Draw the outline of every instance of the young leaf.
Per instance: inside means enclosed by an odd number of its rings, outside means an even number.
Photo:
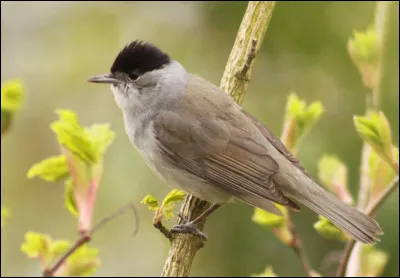
[[[95,248],[88,248],[87,245],[84,245],[78,249],[67,259],[67,263],[65,272],[65,276],[80,276],[78,277],[88,276],[92,275],[96,270],[100,264],[100,260],[98,257],[99,250]]]
[[[341,230],[334,225],[327,219],[319,214],[319,221],[314,224],[314,228],[319,234],[328,239],[332,239],[336,240],[345,241],[349,240],[349,237]]]
[[[159,206],[157,198],[151,195],[146,195],[141,202],[143,204],[148,205],[149,210],[156,210],[160,207]]]
[[[70,178],[65,181],[64,202],[65,205],[68,210],[74,217],[78,217],[79,213],[78,210],[73,193],[73,180]]]
[[[358,64],[367,64],[378,65],[380,58],[380,46],[378,41],[376,32],[373,25],[369,25],[365,31],[354,31],[353,36],[349,39],[348,43],[348,47],[349,53],[353,60]]]
[[[396,174],[393,168],[388,164],[372,149],[369,153],[368,162],[369,166],[369,170],[367,174],[371,181],[372,187],[370,194],[372,203],[386,187],[395,176]],[[394,148],[395,157],[398,152],[398,148]],[[398,161],[398,158],[395,159]]]
[[[272,228],[272,231],[275,236],[276,237],[284,244],[290,246],[293,244],[294,236],[289,228],[287,220],[285,219],[286,220],[284,224],[279,227],[275,228]]]
[[[2,204],[1,209],[1,228],[3,228],[5,223],[5,220],[9,218],[10,217],[10,213],[9,209],[5,207]]]
[[[51,126],[52,130],[56,133],[59,143],[67,149],[76,155],[83,161],[88,164],[94,164],[98,162],[99,157],[98,153],[94,149],[94,147],[92,143],[91,138],[87,131],[81,126],[79,124],[75,113],[71,111],[67,110],[56,110],[57,114],[59,114],[60,118],[58,121],[52,123]]]
[[[76,115],[74,112],[67,110],[58,110],[56,111],[59,115],[60,119],[52,124],[51,127],[56,134],[59,142],[62,145],[80,158],[83,162],[90,164],[97,164],[104,153],[113,140],[115,136],[114,132],[110,129],[108,124],[95,124],[88,128],[82,127],[79,123]]]
[[[54,156],[43,160],[39,162],[34,164],[29,170],[27,174],[27,178],[31,179],[35,177],[39,177],[46,181],[53,182],[59,181],[67,178],[69,174],[67,165],[66,160],[64,155],[60,155],[58,156]]]
[[[264,271],[261,273],[257,274],[253,274],[252,277],[278,277],[275,273],[272,266],[267,266],[269,267],[266,267]]]
[[[94,150],[97,154],[99,156],[103,155],[107,149],[114,139],[115,137],[115,133],[110,129],[109,124],[93,124],[87,131],[90,136],[91,139],[94,147]]]
[[[13,112],[17,111],[20,107],[22,103],[25,90],[24,85],[22,81],[18,79],[14,79],[16,80],[11,80],[3,83],[1,87],[1,111],[8,111]]]
[[[296,146],[299,142],[307,133],[317,121],[321,116],[324,110],[323,105],[319,102],[313,102],[308,107],[304,101],[299,99],[295,93],[291,93],[288,98],[286,108],[286,112],[284,129],[282,139],[284,143],[290,150],[294,151]]]
[[[389,255],[385,252],[378,249],[372,245],[363,245],[361,253],[361,273],[359,273],[359,277],[379,277],[382,275],[386,265],[389,259]]]
[[[353,63],[361,74],[363,83],[366,87],[372,90],[376,87],[378,78],[378,66],[380,62],[381,58],[381,46],[378,40],[376,31],[371,24],[366,31],[360,31],[362,32],[355,31],[353,37],[348,40],[347,49],[350,57]]]
[[[285,223],[285,219],[284,216],[280,216],[266,211],[258,208],[255,208],[252,218],[252,221],[264,227],[272,228],[276,228],[280,227]],[[282,207],[280,207],[280,209],[285,216],[286,213],[286,208]]]
[[[164,199],[161,206],[164,215],[167,220],[173,219],[174,215],[173,209],[174,210],[176,204],[183,201],[185,197],[186,193],[182,191],[175,189],[171,190]]]
[[[349,204],[353,204],[353,199],[347,188],[347,169],[346,165],[335,156],[331,155],[325,155],[318,161],[318,170],[319,178],[322,184],[329,190],[337,195],[342,200]]]
[[[280,216],[258,208],[255,208],[252,218],[252,221],[264,227],[268,228],[272,228],[273,233],[282,243],[286,245],[290,245],[293,240],[293,236],[288,226],[288,212],[286,207],[276,204],[274,205],[282,212],[283,216]]]
[[[390,126],[387,119],[384,114],[380,111],[379,113],[372,113],[368,116],[354,116],[354,123],[357,131],[363,140],[365,140],[385,161],[391,165],[396,164],[395,158],[395,154],[391,138],[391,131]]]
[[[8,129],[11,125],[14,113],[19,109],[22,103],[24,95],[25,89],[23,84],[21,80],[15,79],[16,80],[11,80],[3,83],[1,87],[1,134],[3,135]]]
[[[52,255],[51,254],[49,248],[51,243],[51,239],[50,236],[34,232],[27,232],[25,235],[25,240],[22,244],[21,247],[21,251],[26,254],[30,258],[39,258],[37,257],[47,258]]]
[[[58,257],[66,253],[71,247],[71,242],[64,240],[56,240],[50,244],[50,246],[49,250],[51,254],[53,254],[54,257]]]

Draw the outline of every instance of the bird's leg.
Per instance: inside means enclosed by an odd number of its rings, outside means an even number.
[[[170,232],[173,233],[191,233],[198,236],[205,241],[207,240],[207,236],[202,232],[198,229],[197,224],[201,222],[208,216],[213,212],[221,206],[219,204],[215,204],[211,206],[199,216],[193,220],[192,221],[188,221],[185,217],[180,214],[180,216],[183,220],[183,224],[176,225],[172,228]]]

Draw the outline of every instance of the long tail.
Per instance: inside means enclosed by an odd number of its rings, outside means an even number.
[[[348,205],[332,194],[310,180],[309,181],[304,189],[301,193],[297,192],[293,197],[300,202],[315,212],[325,217],[348,234],[355,239],[364,243],[373,243],[380,240],[376,236],[383,234],[383,232],[379,225],[375,220],[361,212],[357,209]]]

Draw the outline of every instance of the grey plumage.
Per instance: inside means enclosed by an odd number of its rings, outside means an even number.
[[[156,62],[158,68],[147,71],[135,80],[131,80],[128,73],[118,71],[118,64],[114,63],[112,75],[117,76],[111,86],[117,104],[123,112],[126,130],[129,139],[138,149],[149,166],[172,186],[180,188],[197,197],[215,204],[223,204],[237,199],[276,214],[281,213],[272,203],[281,204],[295,210],[301,210],[295,201],[299,202],[325,217],[356,239],[365,243],[375,242],[382,231],[376,221],[343,202],[314,182],[298,161],[272,133],[254,117],[233,101],[231,97],[209,82],[188,72],[176,61],[165,59],[167,61],[161,67]],[[123,53],[124,57],[129,57],[130,53]],[[90,81],[101,82],[99,78]],[[126,66],[124,62],[123,67],[125,72]],[[135,53],[141,50],[135,49]]]

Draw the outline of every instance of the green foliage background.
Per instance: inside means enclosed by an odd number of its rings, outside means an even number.
[[[1,273],[5,276],[35,276],[39,270],[37,262],[28,260],[18,249],[27,230],[49,233],[55,238],[74,238],[76,234],[76,221],[65,208],[63,202],[63,185],[27,179],[25,174],[32,164],[59,151],[56,139],[48,125],[58,117],[53,111],[58,108],[70,109],[77,112],[82,124],[89,125],[95,122],[109,122],[117,137],[106,154],[104,178],[100,186],[95,216],[96,220],[132,201],[136,202],[141,218],[141,227],[138,236],[133,239],[134,221],[129,213],[108,225],[94,237],[93,246],[99,247],[102,264],[96,274],[100,276],[156,276],[160,273],[169,248],[169,243],[151,224],[153,214],[140,202],[147,193],[162,199],[170,189],[151,172],[126,137],[121,116],[108,87],[90,84],[86,81],[89,76],[108,71],[118,51],[128,42],[135,39],[150,40],[184,65],[189,70],[218,84],[222,74],[247,2],[51,2],[1,2],[1,77],[2,81],[17,77],[23,79],[28,91],[25,102],[1,146],[1,203],[10,208],[12,215],[2,230]],[[325,108],[325,113],[303,142],[299,157],[306,169],[316,178],[317,160],[325,153],[335,153],[348,165],[350,190],[355,193],[358,187],[361,141],[354,128],[352,116],[365,112],[365,92],[359,73],[349,59],[346,48],[347,39],[355,29],[361,30],[373,22],[375,2],[279,2],[276,7],[260,54],[257,59],[244,107],[268,126],[277,135],[281,134],[286,98],[291,91],[296,91],[299,97],[308,101],[320,100]],[[234,204],[223,208],[209,218],[206,229],[210,241],[197,255],[192,275],[244,276],[263,271],[266,265],[273,265],[275,272],[282,276],[303,274],[302,269],[292,250],[282,245],[270,232],[251,222],[252,208],[243,204]],[[385,57],[386,67],[381,107],[391,124],[394,144],[399,146],[399,45],[398,32],[399,16],[398,3],[393,6],[390,27],[389,51]],[[305,247],[313,267],[325,274],[331,274],[335,266],[329,262],[330,252],[343,250],[343,244],[321,238],[311,226],[318,217],[304,208],[302,213],[293,216],[303,238]],[[399,275],[398,255],[399,246],[398,190],[387,202],[377,216],[385,233],[377,247],[391,253],[385,275]]]

